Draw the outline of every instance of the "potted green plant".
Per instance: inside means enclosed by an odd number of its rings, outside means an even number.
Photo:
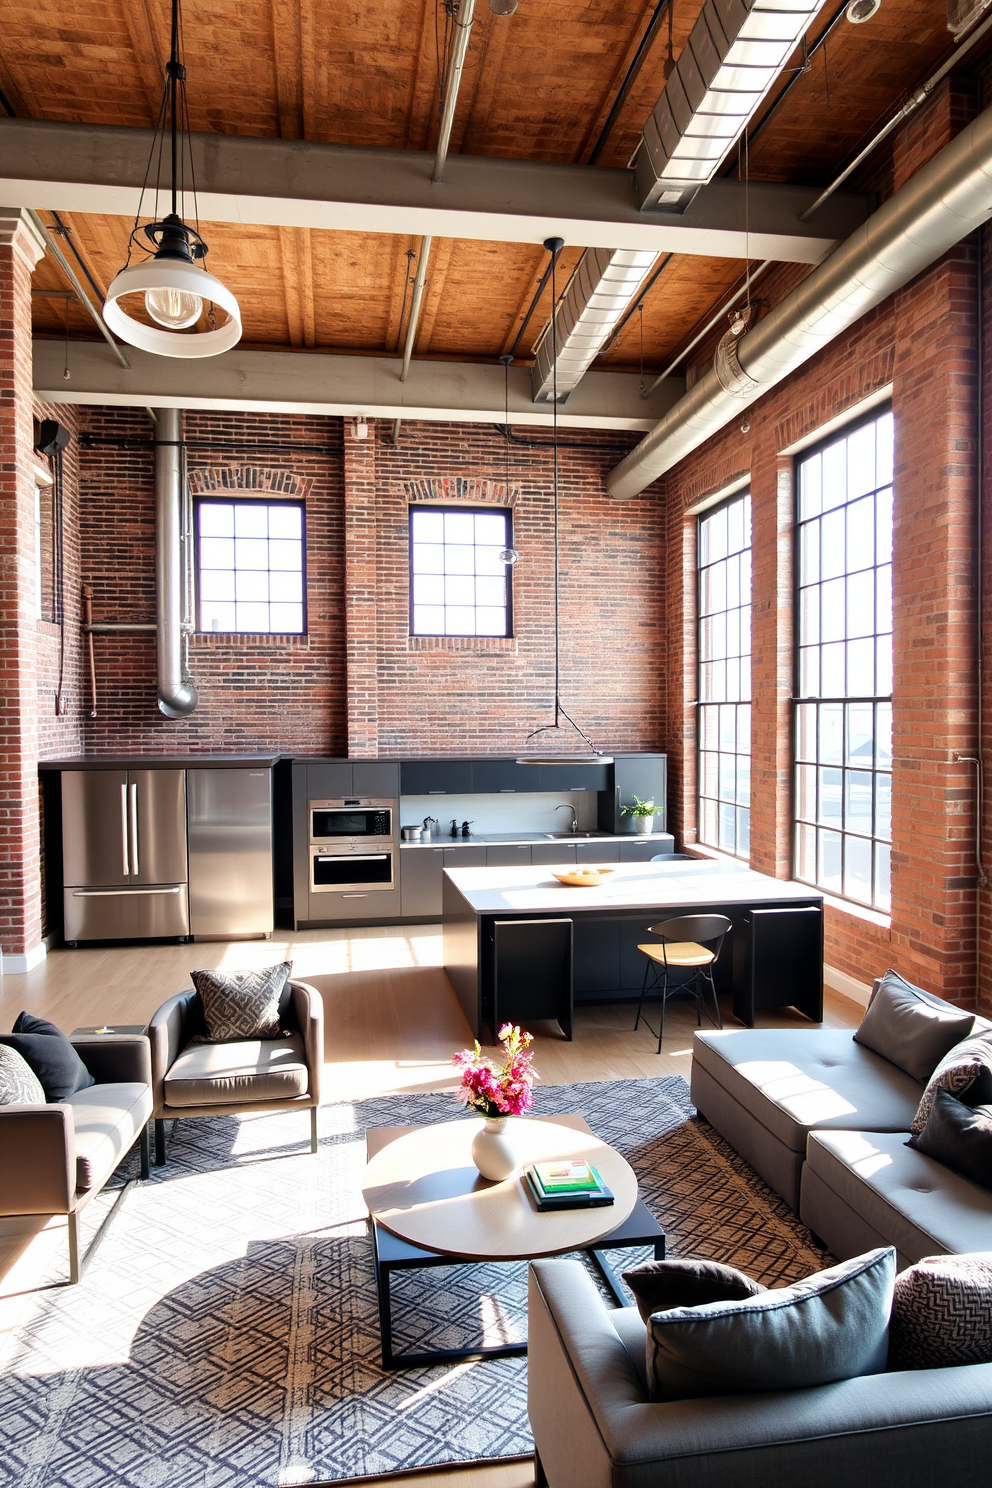
[[[654,800],[643,801],[634,793],[632,799],[633,804],[626,805],[621,808],[621,816],[633,818],[634,828],[637,833],[648,836],[653,830],[653,823],[656,812]]]

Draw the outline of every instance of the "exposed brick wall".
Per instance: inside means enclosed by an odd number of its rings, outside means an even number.
[[[98,719],[86,722],[86,748],[89,753],[237,752],[340,753],[346,750],[344,699],[343,487],[339,421],[317,417],[196,413],[187,414],[188,461],[193,489],[292,492],[306,497],[308,635],[299,637],[193,635],[188,657],[201,702],[189,719],[167,720],[157,707],[155,633],[97,636]],[[94,588],[94,615],[98,621],[153,622],[155,618],[155,506],[150,422],[139,409],[80,409],[82,577]],[[86,435],[132,442],[132,449],[86,444]],[[238,441],[238,449],[197,447],[196,441]],[[307,444],[329,447],[329,454],[305,450]]]

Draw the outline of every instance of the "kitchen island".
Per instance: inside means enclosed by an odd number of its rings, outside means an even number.
[[[635,999],[643,979],[644,955],[636,949],[651,924],[681,914],[718,912],[730,918],[732,927],[716,970],[717,988],[732,992],[734,1017],[753,1027],[755,1009],[791,1005],[816,1022],[822,1019],[822,895],[807,886],[757,873],[742,864],[681,858],[669,863],[620,863],[601,886],[578,889],[559,884],[548,867],[445,868],[443,891],[444,967],[469,1022],[479,1038],[503,1022],[557,1021],[570,1039],[573,1004]]]

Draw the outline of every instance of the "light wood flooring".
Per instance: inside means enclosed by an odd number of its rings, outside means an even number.
[[[453,1089],[458,1081],[450,1063],[453,1052],[472,1043],[471,1033],[441,967],[441,927],[430,925],[277,933],[268,941],[87,949],[54,952],[33,972],[0,977],[0,1029],[8,1029],[23,1007],[69,1031],[81,1025],[145,1022],[163,1001],[189,985],[188,972],[195,967],[256,968],[289,958],[295,976],[317,986],[325,1002],[325,1099],[357,1099],[389,1093]],[[695,1014],[688,1000],[669,1004],[662,1055],[655,1054],[656,1040],[644,1026],[633,1032],[634,1010],[630,1005],[589,1007],[576,1013],[573,1043],[564,1042],[556,1025],[534,1024],[536,1066],[544,1083],[556,1084],[689,1073]],[[37,1234],[20,1224],[0,1221],[0,1293],[23,1289],[64,1234],[57,1220]],[[510,1463],[409,1475],[410,1488],[534,1488],[531,1464]],[[862,1009],[828,990],[823,1021],[833,1026],[857,1026]],[[761,1026],[801,1026],[807,1021],[789,1010],[758,1015]],[[17,1325],[17,1300],[11,1297],[0,1309],[0,1331]]]

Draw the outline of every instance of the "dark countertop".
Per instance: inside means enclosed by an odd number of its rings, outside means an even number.
[[[39,771],[50,771],[101,769],[133,769],[226,768],[271,767],[280,759],[279,754],[253,755],[204,755],[174,756],[91,756],[39,761]]]
[[[672,835],[666,832],[647,834],[626,833],[620,834],[593,829],[562,837],[540,832],[486,833],[454,838],[444,834],[436,835],[429,840],[400,842],[401,850],[426,847],[441,848],[453,848],[477,845],[552,845],[556,843],[567,845],[588,842],[617,842],[640,841],[662,844],[673,841]]]

